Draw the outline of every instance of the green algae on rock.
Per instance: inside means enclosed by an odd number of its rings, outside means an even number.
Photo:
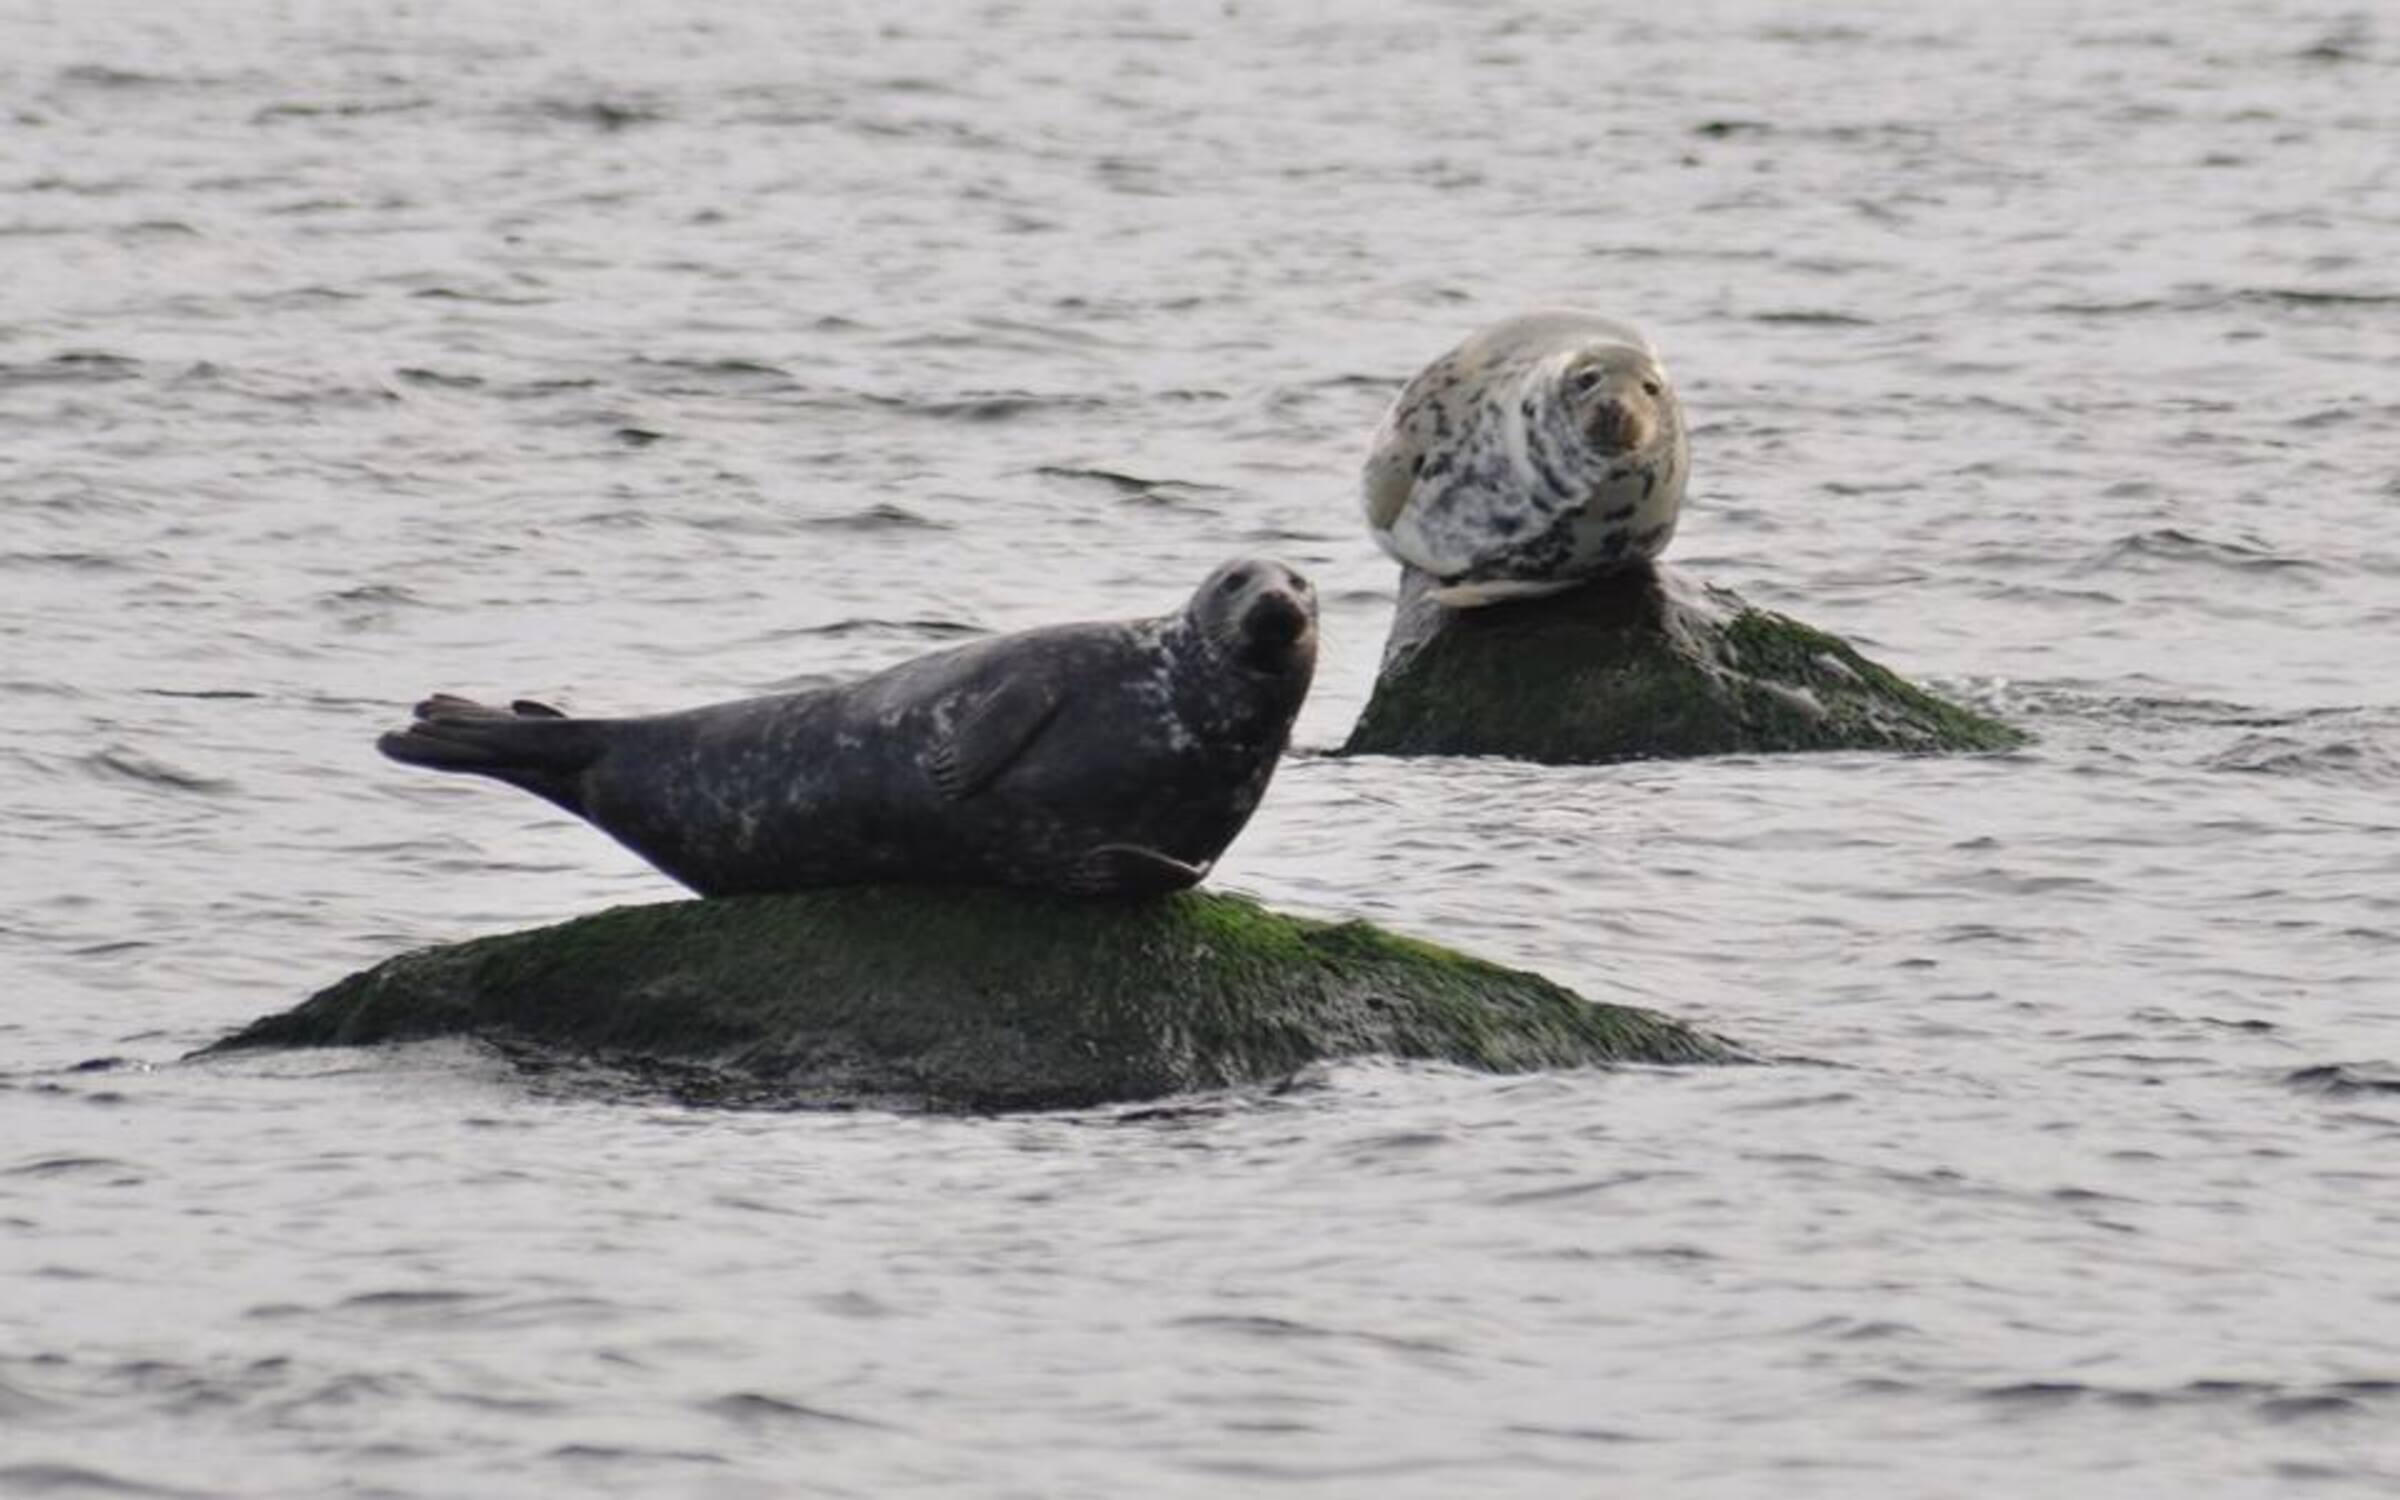
[[[1397,613],[1373,693],[1342,754],[1489,755],[1558,764],[1808,750],[1992,751],[2025,744],[2022,732],[1915,687],[1832,636],[1671,570],[1652,566],[1616,574],[1558,594],[1464,610],[1446,609],[1428,597],[1433,580],[1404,569]]]
[[[1314,1062],[1366,1055],[1437,1060],[1501,1072],[1597,1064],[1731,1061],[1741,1056],[1731,1043],[1644,1010],[1588,1002],[1554,983],[1356,922],[1328,923],[1286,916],[1234,895],[1196,890],[1145,903],[1099,902],[1001,888],[848,887],[620,908],[565,923],[408,953],[335,984],[292,1010],[262,1019],[206,1050],[330,1046],[466,1035],[547,1058],[578,1058],[678,1077],[704,1096],[797,1106],[866,1102],[968,1110],[1070,1108],[1278,1080]]]

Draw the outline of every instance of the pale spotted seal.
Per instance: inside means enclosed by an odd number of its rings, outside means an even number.
[[[1509,319],[1480,331],[1424,369],[1400,393],[1377,431],[1363,477],[1363,506],[1372,533],[1384,550],[1438,580],[1437,601],[1456,608],[1549,591],[1659,555],[1675,529],[1690,465],[1681,406],[1653,347],[1630,325],[1575,311],[1547,311]]]
[[[877,881],[1006,884],[1094,894],[1152,894],[1196,884],[1248,819],[1270,780],[1312,676],[1317,646],[1313,587],[1280,562],[1251,559],[1218,567],[1178,612],[1152,619],[1061,625],[980,641],[919,658],[851,683],[643,717],[575,718],[524,700],[502,710],[443,695],[418,705],[414,724],[379,739],[384,754],[411,764],[488,776],[530,791],[587,820],[704,896]]]

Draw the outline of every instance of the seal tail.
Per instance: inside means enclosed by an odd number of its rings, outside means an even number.
[[[533,700],[518,700],[504,709],[445,694],[437,694],[414,706],[414,720],[406,729],[387,732],[378,738],[377,749],[395,761],[437,770],[485,775],[527,790],[581,816],[580,776],[606,748],[598,721],[575,719]]]

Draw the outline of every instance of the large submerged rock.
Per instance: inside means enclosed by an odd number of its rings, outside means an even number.
[[[1144,903],[1101,903],[1002,889],[856,887],[621,908],[559,925],[412,952],[341,981],[292,1010],[263,1019],[206,1050],[331,1046],[466,1035],[542,1059],[582,1058],[659,1078],[685,1096],[791,1106],[870,1102],[973,1111],[1076,1107],[1281,1079],[1314,1062],[1364,1055],[1440,1060],[1499,1072],[1595,1064],[1727,1061],[1740,1055],[1728,1042],[1643,1010],[1588,1002],[1549,981],[1354,922],[1328,923],[1277,915],[1244,898],[1198,890]]]
[[[1343,754],[1489,755],[1560,764],[1806,750],[1990,751],[2025,743],[2022,732],[1913,686],[1837,638],[1666,568],[1651,566],[1607,577],[1563,593],[1463,610],[1446,609],[1428,597],[1434,581],[1413,569],[1404,570],[1398,608],[1374,691]]]

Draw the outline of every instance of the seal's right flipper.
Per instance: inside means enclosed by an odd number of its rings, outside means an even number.
[[[1011,678],[988,693],[948,707],[946,731],[935,736],[925,752],[926,769],[947,799],[955,801],[970,797],[998,778],[1038,737],[1063,704],[1053,687],[1025,678]]]
[[[1156,850],[1126,843],[1097,846],[1082,855],[1063,873],[1062,888],[1080,895],[1159,895],[1198,885],[1208,873],[1208,864],[1193,865]]]

